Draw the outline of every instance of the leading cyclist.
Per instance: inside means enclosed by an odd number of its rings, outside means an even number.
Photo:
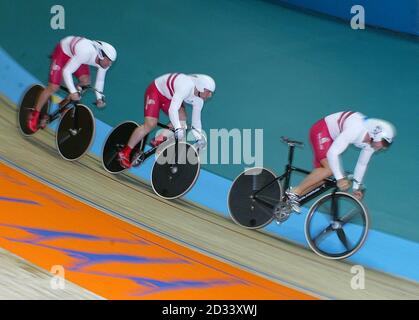
[[[384,120],[369,118],[358,112],[347,111],[345,112],[340,112],[329,115],[315,123],[310,130],[310,141],[312,145],[314,153],[314,169],[297,187],[287,190],[286,193],[294,211],[300,212],[299,197],[305,194],[321,184],[323,180],[333,175],[337,181],[337,186],[344,191],[350,189],[350,182],[345,176],[341,163],[340,155],[347,149],[350,144],[362,149],[359,156],[354,172],[353,191],[354,196],[361,201],[363,194],[362,181],[371,157],[374,152],[386,149],[391,145],[396,134],[396,129],[392,124]]]

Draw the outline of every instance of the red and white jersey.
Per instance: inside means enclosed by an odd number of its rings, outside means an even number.
[[[344,178],[345,174],[341,167],[340,154],[342,154],[351,144],[362,149],[354,171],[354,188],[358,188],[363,179],[370,159],[375,150],[370,145],[370,144],[363,142],[368,131],[365,125],[366,116],[358,112],[347,111],[345,112],[338,112],[325,117],[324,119],[327,125],[330,135],[334,141],[328,151],[327,156],[328,161],[335,178],[338,180]]]
[[[60,41],[61,47],[65,54],[71,58],[63,69],[63,79],[70,93],[74,93],[77,92],[73,81],[72,74],[83,64],[89,65],[98,68],[95,86],[96,90],[103,92],[106,72],[109,68],[105,69],[95,62],[98,55],[98,44],[94,41],[82,37],[72,36],[68,36]],[[100,94],[96,93],[98,100],[102,97]]]
[[[202,128],[201,121],[201,113],[204,103],[203,99],[194,94],[196,85],[194,77],[180,73],[173,73],[169,74],[166,74],[155,79],[155,84],[160,93],[171,101],[169,109],[169,117],[175,129],[182,128],[179,119],[179,110],[183,102],[192,105],[193,109],[192,114],[192,126],[200,132]]]

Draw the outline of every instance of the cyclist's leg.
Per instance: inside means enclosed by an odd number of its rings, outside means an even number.
[[[179,110],[179,117],[180,121],[185,121],[187,120],[187,116],[185,108],[185,106],[183,103]]]
[[[151,131],[157,126],[158,118],[150,117],[145,117],[144,120],[144,124],[136,128],[132,134],[129,140],[127,145],[132,149],[133,148]]]
[[[300,196],[310,191],[322,183],[322,181],[332,175],[332,172],[329,166],[327,159],[327,152],[333,142],[324,119],[322,119],[313,125],[310,130],[310,142],[311,142],[314,154],[314,165],[315,169],[296,187],[292,191],[295,195]]]
[[[39,112],[43,109],[42,108],[47,102],[52,95],[56,92],[57,92],[59,88],[59,83],[58,85],[54,83],[49,83],[48,85],[42,92],[38,98],[37,102],[34,109],[35,109],[35,111]]]
[[[173,136],[173,131],[166,129],[162,129],[157,132],[156,137],[152,140],[151,144],[154,146],[158,146],[161,143],[165,141],[169,138]],[[187,125],[186,123],[187,119],[187,115],[186,113],[184,104],[183,103],[181,107],[179,110],[179,118],[181,126],[186,130],[187,129]],[[171,122],[167,124],[169,128],[173,128],[173,126]],[[161,109],[166,113],[169,111],[164,108]]]
[[[52,59],[50,67],[49,82],[48,86],[44,90],[39,97],[37,102],[35,106],[35,111],[41,112],[42,106],[46,104],[49,98],[59,89],[62,79],[62,71],[66,63],[71,59],[63,51],[60,44],[58,44],[55,49],[52,55]]]
[[[27,126],[32,132],[36,132],[38,129],[38,125],[43,128],[47,125],[48,114],[41,119],[40,120],[40,115],[43,107],[48,101],[51,96],[59,89],[59,85],[53,83],[49,83],[47,87],[42,91],[38,98],[33,111],[29,113],[29,116],[27,120]]]
[[[89,86],[91,83],[90,70],[88,65],[84,64],[78,68],[74,74],[74,75],[78,80],[77,90],[81,90],[80,86],[81,87]],[[65,99],[59,104],[65,104],[69,102],[70,101],[68,97]],[[64,113],[68,110],[66,109],[65,108]]]
[[[182,102],[182,106],[179,109],[178,114],[179,112],[179,119],[182,126],[183,127],[186,129],[187,114],[186,113],[185,106]],[[162,111],[165,112],[168,116],[168,108],[166,107],[166,103],[164,103],[162,107]],[[173,126],[171,122],[169,122],[168,125],[171,128],[173,128]],[[170,100],[169,102],[169,107],[170,105]]]
[[[81,65],[78,70],[73,74],[78,78],[79,82],[78,84],[83,87],[88,86],[91,84],[91,80],[89,67],[86,65]]]
[[[158,120],[157,118],[145,117],[144,124],[136,128],[133,133],[132,133],[126,146],[118,153],[118,157],[120,164],[123,168],[130,168],[132,164],[131,161],[131,154],[135,146],[152,130],[156,127]]]
[[[149,86],[146,91],[144,97],[144,124],[135,129],[130,138],[126,147],[133,148],[151,131],[157,126],[158,121],[159,117],[160,109],[162,109],[162,105],[165,101],[162,100],[163,96],[159,92],[153,81]]]
[[[295,194],[299,196],[303,195],[312,190],[323,183],[323,180],[331,176],[332,172],[328,163],[328,160],[325,158],[320,161],[321,166],[315,169],[296,187],[292,190]]]
[[[144,96],[144,124],[136,128],[130,137],[126,145],[118,154],[119,161],[121,166],[125,168],[131,168],[131,153],[133,149],[149,132],[155,128],[158,122],[159,114],[161,106],[160,95],[157,88],[153,82],[147,89]]]
[[[185,106],[182,102],[182,105],[180,109],[179,110],[179,117],[180,123],[183,129],[187,130],[187,125],[186,120],[187,122],[187,116],[185,108]]]
[[[27,124],[29,129],[35,133],[38,129],[39,116],[43,106],[47,103],[50,98],[59,88],[62,78],[62,70],[66,63],[71,59],[63,51],[60,44],[58,44],[55,49],[52,55],[52,59],[50,67],[49,80],[49,84],[43,91],[38,98],[33,111],[29,115]],[[41,124],[42,128],[46,125],[46,121],[42,121]],[[40,120],[46,120],[45,118]]]

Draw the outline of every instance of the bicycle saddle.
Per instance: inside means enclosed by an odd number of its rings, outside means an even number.
[[[282,142],[283,142],[289,145],[290,146],[298,146],[303,147],[304,145],[304,143],[299,141],[293,140],[290,139],[284,136],[281,136],[281,138]]]

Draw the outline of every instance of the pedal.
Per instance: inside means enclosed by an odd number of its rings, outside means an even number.
[[[67,107],[63,107],[60,112],[60,116],[62,119],[65,115],[70,109],[70,107],[66,106]],[[73,112],[72,117],[74,117],[74,113]],[[74,107],[73,109],[75,109]]]
[[[144,152],[142,151],[138,151],[134,153],[132,157],[133,161],[132,162],[132,167],[137,167],[142,164],[142,163],[144,160]]]
[[[287,203],[280,202],[276,207],[275,205],[274,211],[273,213],[277,224],[281,224],[285,222],[290,217],[292,210]]]
[[[164,142],[167,141],[168,138],[164,136],[159,136],[155,138],[153,138],[150,142],[151,146],[155,148],[157,147]]]
[[[284,212],[280,212],[280,213],[275,215],[275,219],[277,224],[281,224],[285,222],[290,217],[290,213]]]
[[[40,119],[39,124],[39,128],[44,129],[45,129],[49,122],[49,117],[48,115],[44,115],[42,119]]]

